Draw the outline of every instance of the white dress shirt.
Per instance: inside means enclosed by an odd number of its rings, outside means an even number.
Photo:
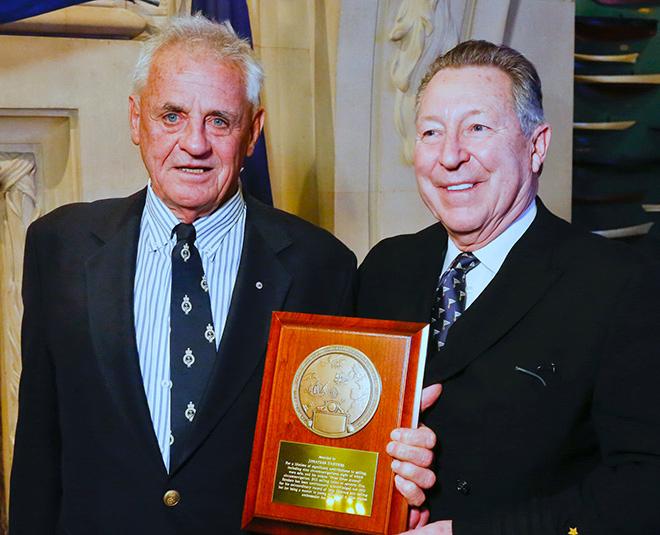
[[[171,230],[180,222],[149,186],[142,217],[138,244],[134,290],[134,319],[139,360],[146,397],[165,467],[169,469],[170,455],[170,419],[171,401],[170,360],[170,339],[171,253],[176,241]],[[214,212],[194,221],[196,244],[209,285],[209,293],[217,347],[220,342],[227,318],[232,295],[238,271],[243,244],[246,212],[245,202],[239,189],[237,193]]]
[[[523,213],[503,232],[481,249],[473,251],[474,256],[481,262],[466,274],[466,310],[475,301],[496,275],[512,248],[533,222],[537,212],[536,204],[534,199]],[[447,250],[443,265],[442,273],[444,274],[457,256],[462,252],[448,236]]]

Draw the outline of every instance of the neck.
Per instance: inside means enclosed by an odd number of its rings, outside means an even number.
[[[509,228],[516,221],[522,216],[534,201],[536,192],[528,198],[525,198],[523,202],[516,203],[509,212],[499,219],[490,221],[483,227],[471,232],[462,233],[453,231],[446,228],[448,235],[455,245],[459,249],[463,252],[472,252],[481,249],[493,241]]]

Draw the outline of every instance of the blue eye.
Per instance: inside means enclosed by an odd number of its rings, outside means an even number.
[[[213,117],[211,121],[211,124],[215,127],[220,127],[218,128],[226,127],[227,125],[227,121],[219,117]]]
[[[475,124],[471,126],[471,131],[479,133],[481,132],[485,132],[488,128],[484,125],[480,124]]]
[[[177,122],[178,120],[178,115],[175,113],[167,113],[164,118],[165,118],[165,121],[172,124]]]

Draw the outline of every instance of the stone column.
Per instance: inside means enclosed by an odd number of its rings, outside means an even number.
[[[21,368],[20,333],[22,314],[23,310],[21,295],[23,253],[27,227],[39,214],[39,204],[37,196],[36,169],[35,156],[30,153],[18,153],[0,152],[0,215],[2,223],[2,237],[0,243],[2,274],[0,282],[1,301],[0,316],[3,327],[0,342],[0,402],[2,429],[2,473],[4,485],[4,504],[3,524],[6,517],[6,507],[8,502],[9,478],[13,453],[16,423],[18,411],[18,391]]]

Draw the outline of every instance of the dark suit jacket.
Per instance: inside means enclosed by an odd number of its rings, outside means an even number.
[[[436,470],[439,479],[429,497],[432,519],[454,519],[454,534],[560,535],[576,527],[580,535],[660,534],[660,359],[657,272],[649,276],[631,249],[579,231],[548,212],[539,202],[539,211],[530,228],[514,246],[495,278],[450,330],[446,347],[427,362],[425,384],[443,383],[443,392],[437,404],[424,415],[424,422],[437,433]],[[384,240],[371,251],[359,270],[358,315],[409,321],[429,321],[434,292],[445,253],[447,234],[439,223],[418,233]]]
[[[356,257],[331,235],[295,217],[248,198],[244,247],[229,314],[206,399],[181,462],[166,473],[153,429],[139,368],[133,319],[133,286],[139,226],[145,197],[144,190],[130,197],[62,207],[35,222],[28,231],[24,280],[23,363],[15,453],[12,475],[10,521],[12,535],[173,534],[215,535],[239,532],[271,311],[286,310],[328,314],[351,313]],[[168,488],[180,491],[182,501],[171,509],[161,501]]]

